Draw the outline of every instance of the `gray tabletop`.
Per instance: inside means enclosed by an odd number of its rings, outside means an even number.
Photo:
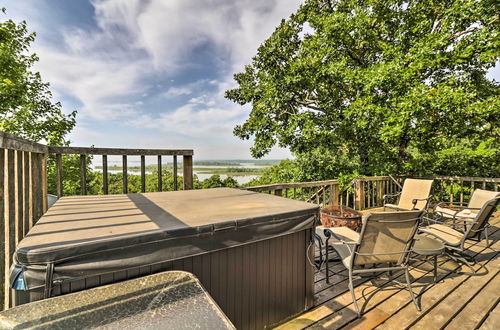
[[[445,248],[444,244],[440,241],[436,239],[423,235],[417,235],[415,238],[415,242],[412,250],[416,253],[422,255],[436,255],[442,253]]]
[[[19,306],[0,313],[0,329],[23,329],[27,328],[46,329],[191,329],[235,329],[232,324],[204,289],[196,277],[190,273],[179,271],[170,271],[157,274],[47,299]]]

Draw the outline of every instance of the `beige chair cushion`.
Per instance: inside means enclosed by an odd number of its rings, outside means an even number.
[[[413,207],[412,199],[420,199],[429,198],[433,181],[433,180],[410,179],[406,179],[404,183],[398,205],[397,207],[404,210],[411,210]],[[422,210],[425,206],[427,201],[417,201],[416,208]]]
[[[360,234],[346,227],[335,227],[330,229],[333,233],[343,241],[354,243],[348,245],[342,243],[333,235],[329,242],[331,246],[335,249],[343,263],[346,268],[350,268],[351,264],[352,252],[351,252],[360,239]]]
[[[450,218],[450,219],[454,217],[457,218],[461,218],[474,219],[477,215],[478,213],[479,212],[475,210],[465,209],[458,211],[445,208],[437,206],[435,210],[438,214],[446,218]]]
[[[485,203],[497,197],[498,196],[500,196],[500,192],[488,191],[489,190],[476,189],[473,193],[469,202],[468,205],[469,208],[477,208],[479,209],[483,207]]]
[[[426,227],[420,228],[420,231],[426,233],[430,234],[442,240],[447,244],[452,246],[456,246],[460,245],[461,240],[464,234],[457,231],[447,226],[439,224],[433,224]]]
[[[401,210],[401,209],[398,205],[390,204],[385,204],[384,207],[389,208],[395,209],[397,210]]]

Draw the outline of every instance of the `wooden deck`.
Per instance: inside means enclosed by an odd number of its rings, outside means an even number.
[[[478,242],[470,241],[469,252],[483,266],[475,265],[477,275],[469,276],[458,271],[468,272],[467,268],[443,258],[439,259],[440,266],[449,270],[438,269],[438,283],[433,282],[432,268],[429,264],[418,260],[414,261],[410,273],[414,280],[413,286],[423,311],[418,312],[410,298],[409,292],[400,285],[387,281],[386,273],[374,278],[365,278],[355,281],[355,291],[359,306],[363,311],[362,317],[358,319],[347,284],[346,270],[340,262],[330,264],[331,269],[336,273],[330,279],[330,284],[326,284],[324,268],[316,272],[315,297],[315,305],[312,309],[281,325],[279,329],[302,329],[306,328],[329,329],[347,328],[352,329],[491,329],[500,329],[500,260],[499,256],[500,246],[500,211],[490,221],[490,247],[486,246],[485,240]],[[397,273],[393,276],[404,282],[403,274]]]

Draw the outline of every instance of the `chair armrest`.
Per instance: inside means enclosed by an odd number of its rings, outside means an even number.
[[[356,241],[344,239],[344,237],[336,234],[331,230],[330,229],[326,229],[325,228],[324,233],[328,240],[332,237],[339,241],[343,244],[353,245],[357,245],[359,243]]]
[[[427,201],[426,205],[424,209],[427,209],[428,204],[429,206],[429,201],[434,197],[431,195],[430,196],[426,198],[414,199],[412,200],[413,208],[414,209],[416,209],[416,205],[418,202],[419,201]]]

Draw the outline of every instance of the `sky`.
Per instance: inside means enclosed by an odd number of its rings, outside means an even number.
[[[65,113],[78,110],[77,125],[69,137],[74,146],[140,148],[193,148],[196,159],[250,159],[251,141],[243,141],[233,136],[232,131],[235,125],[243,123],[248,117],[250,108],[240,106],[224,98],[224,91],[236,86],[232,75],[242,71],[245,64],[249,64],[259,45],[269,37],[281,20],[297,10],[302,0],[70,0],[3,0],[0,6],[7,8],[7,18],[27,21],[29,30],[38,33],[32,49],[41,58],[35,68],[50,85],[56,101],[61,101]],[[289,150],[276,148],[265,158],[278,159],[290,157]],[[489,73],[490,78],[500,81],[500,64]]]
[[[193,148],[196,159],[252,159],[249,150],[252,142],[239,140],[232,133],[234,126],[243,123],[248,117],[250,108],[238,105],[224,98],[224,91],[236,86],[232,76],[250,63],[259,45],[269,37],[281,20],[297,10],[301,0],[110,0],[3,0],[1,6],[7,9],[6,17],[17,21],[26,20],[30,31],[36,32],[37,37],[31,48],[40,58],[34,69],[40,72],[44,81],[50,82],[55,101],[61,101],[64,112],[78,111],[76,127],[68,137],[75,146],[139,148]],[[289,150],[276,148],[265,158],[278,159],[290,157]]]

